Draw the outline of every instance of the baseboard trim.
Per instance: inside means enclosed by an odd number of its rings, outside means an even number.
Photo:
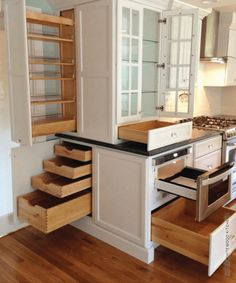
[[[85,217],[79,221],[72,223],[72,227],[73,226],[107,243],[116,248],[117,248],[126,253],[146,263],[151,263],[154,259],[154,245],[149,248],[145,248],[137,245],[136,244],[118,236],[110,232],[99,226],[94,223],[91,217]]]

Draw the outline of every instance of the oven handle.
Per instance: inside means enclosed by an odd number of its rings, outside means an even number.
[[[234,168],[234,164],[232,164],[230,165],[228,170],[216,176],[212,177],[210,177],[210,171],[209,174],[209,178],[205,179],[201,179],[201,178],[200,176],[200,181],[203,186],[207,186],[215,183],[221,180],[224,180],[226,178],[233,172]]]

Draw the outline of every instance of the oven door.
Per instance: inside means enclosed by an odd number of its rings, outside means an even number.
[[[188,167],[185,168],[180,172],[164,179],[157,179],[155,184],[157,190],[162,191],[184,197],[188,199],[196,200],[196,220],[200,222],[209,216],[209,215],[229,201],[231,197],[231,174],[234,163],[225,163],[225,164],[213,170],[207,172],[199,169]]]

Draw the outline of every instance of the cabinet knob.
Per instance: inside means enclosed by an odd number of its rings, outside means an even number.
[[[214,167],[212,165],[208,165],[207,167],[208,169],[212,169]]]
[[[209,147],[207,148],[212,149],[213,147],[213,145],[211,144],[207,146]]]
[[[172,138],[177,137],[177,133],[171,133],[171,137],[174,137]]]

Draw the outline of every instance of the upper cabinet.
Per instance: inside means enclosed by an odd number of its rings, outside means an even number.
[[[118,35],[117,42],[117,118],[118,124],[126,122],[136,121],[151,117],[186,117],[192,115],[194,90],[195,70],[197,51],[198,19],[198,15],[196,10],[184,10],[170,11],[161,13],[155,10],[148,9],[141,5],[135,4],[131,1],[119,1],[118,9],[117,24]]]

